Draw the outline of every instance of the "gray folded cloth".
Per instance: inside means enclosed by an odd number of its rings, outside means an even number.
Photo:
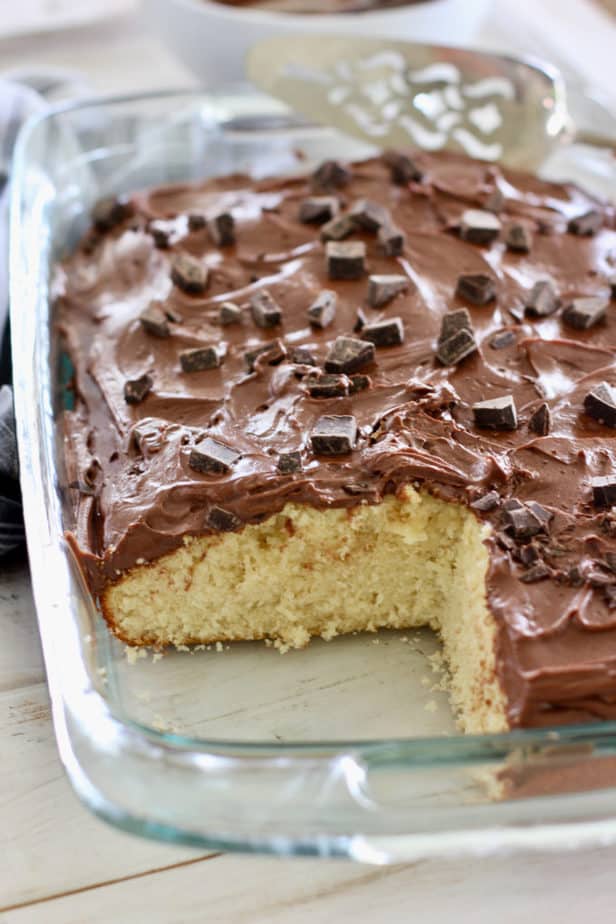
[[[35,72],[15,71],[0,76],[0,558],[24,543],[24,532],[18,478],[18,460],[11,383],[10,337],[8,319],[8,208],[11,162],[16,139],[20,128],[29,116],[45,108],[53,100],[69,96],[82,96],[86,88],[80,76],[63,70],[50,69]]]

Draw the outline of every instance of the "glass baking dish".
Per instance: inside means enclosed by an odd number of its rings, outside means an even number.
[[[272,100],[247,93],[218,96],[173,92],[61,107],[30,122],[20,137],[15,159],[11,238],[11,299],[15,392],[25,513],[33,584],[60,754],[77,794],[96,814],[119,827],[148,837],[217,849],[342,856],[375,863],[519,848],[559,848],[616,841],[616,722],[477,737],[456,735],[439,671],[439,643],[428,631],[339,638],[284,655],[257,643],[156,656],[131,653],[110,636],[62,537],[72,515],[65,498],[61,435],[57,423],[64,399],[62,354],[51,323],[50,267],[85,230],[92,201],[107,193],[237,171],[260,175],[302,171],[327,156],[361,157],[370,150],[327,129],[305,125]],[[605,191],[614,180],[606,161],[584,149],[562,149],[545,168],[552,175],[573,175],[592,189]]]

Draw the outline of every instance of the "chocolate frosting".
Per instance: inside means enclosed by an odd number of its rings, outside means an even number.
[[[404,185],[393,184],[387,163],[379,157],[351,166],[351,182],[335,191],[344,212],[363,197],[385,206],[406,238],[401,256],[385,256],[373,232],[356,229],[350,239],[366,242],[368,274],[405,274],[410,286],[378,310],[368,305],[368,278],[330,281],[318,227],[298,221],[299,204],[313,192],[306,177],[256,182],[241,176],[149,191],[133,197],[134,213],[108,232],[94,232],[55,273],[56,318],[74,366],[75,409],[65,413],[65,453],[77,511],[71,540],[96,593],[127,568],[177,548],[185,536],[211,533],[210,508],[221,507],[241,523],[257,523],[292,501],[319,508],[374,503],[409,482],[448,500],[471,505],[492,490],[497,494],[494,509],[473,511],[495,527],[489,539],[488,600],[497,625],[497,666],[508,700],[511,725],[540,725],[616,716],[616,610],[613,598],[616,515],[593,505],[590,478],[616,473],[616,431],[584,413],[584,396],[602,380],[616,386],[616,304],[612,301],[603,320],[585,331],[566,326],[560,310],[546,317],[525,316],[524,304],[534,283],[549,279],[563,305],[578,296],[609,295],[616,252],[614,213],[571,185],[554,184],[454,155],[418,153],[413,157],[424,178]],[[393,316],[402,318],[405,334],[402,346],[377,347],[368,387],[346,397],[312,397],[305,386],[309,367],[291,361],[292,349],[307,346],[321,368],[336,336],[353,334],[359,308],[370,323]],[[503,237],[480,245],[460,238],[463,211],[499,207],[500,222],[521,221],[533,234],[529,253],[507,249]],[[434,356],[444,313],[468,307],[478,350],[454,366],[442,366]],[[322,415],[353,415],[359,427],[358,447],[343,457],[314,456],[308,434]],[[547,529],[529,542],[517,541],[505,527],[503,504],[511,498],[536,502],[552,517]],[[190,449],[206,434],[241,454],[225,474],[200,473],[189,466]],[[518,428],[503,432],[477,429],[471,408],[475,402],[513,394]],[[170,262],[179,250],[201,258],[210,270],[205,293],[188,295],[170,281]],[[460,274],[487,274],[496,281],[496,299],[477,307],[455,293]],[[189,212],[210,216],[229,210],[235,219],[235,245],[216,246],[204,222],[187,220]],[[250,296],[265,288],[282,310],[282,324],[270,329],[256,327],[249,308]],[[323,330],[310,326],[306,310],[325,288],[337,292],[336,320]],[[220,367],[183,373],[179,357],[184,350],[216,345],[223,357]],[[139,323],[139,314],[156,298],[168,313],[170,337],[155,337]],[[243,354],[278,337],[288,350],[277,366],[257,359],[250,373]],[[570,233],[567,222],[591,209],[600,211],[602,228],[588,237]],[[153,379],[150,392],[138,405],[125,402],[124,385],[146,373]],[[542,437],[528,428],[529,418],[546,401],[552,418],[549,432]],[[224,301],[235,302],[243,310],[241,323],[221,326],[218,313]],[[301,452],[302,470],[284,474],[276,468],[279,453]],[[533,582],[528,571],[540,561],[545,577]]]

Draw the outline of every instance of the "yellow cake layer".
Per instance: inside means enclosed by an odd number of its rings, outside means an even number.
[[[303,647],[313,635],[328,639],[346,633],[391,628],[404,629],[429,626],[440,634],[451,675],[450,696],[463,730],[472,733],[499,731],[507,727],[504,696],[495,672],[495,625],[486,605],[485,584],[488,556],[484,540],[488,531],[466,507],[439,500],[408,487],[399,497],[388,496],[379,505],[361,505],[351,509],[317,509],[290,503],[283,510],[259,525],[248,525],[238,532],[186,538],[182,547],[152,563],[134,568],[104,592],[103,612],[117,634],[130,644],[181,645],[219,641],[273,639],[282,649]]]

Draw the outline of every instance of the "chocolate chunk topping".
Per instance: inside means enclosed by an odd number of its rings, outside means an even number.
[[[361,199],[354,203],[349,213],[350,217],[356,226],[371,233],[375,233],[389,222],[390,218],[389,213],[386,208],[376,203],[366,199]]]
[[[225,532],[235,531],[240,528],[242,524],[240,519],[232,512],[218,506],[213,506],[208,513],[206,521],[206,525],[213,529]]]
[[[326,374],[318,374],[305,380],[307,389],[311,397],[321,398],[340,397],[349,395],[349,381],[346,375]]]
[[[436,355],[439,361],[444,365],[455,365],[477,350],[477,345],[473,333],[464,327],[443,340],[439,340]]]
[[[520,509],[504,510],[503,517],[507,529],[515,539],[522,540],[528,539],[544,531],[544,525],[541,519],[531,510],[526,506],[522,505]]]
[[[532,245],[532,233],[525,225],[513,222],[508,225],[505,230],[505,243],[507,248],[512,251],[519,252],[530,252]]]
[[[391,301],[396,295],[407,290],[410,284],[410,280],[404,275],[373,275],[369,277],[368,300],[369,304],[375,308],[381,307]]]
[[[456,292],[457,295],[476,305],[482,306],[493,300],[496,296],[496,286],[493,278],[485,274],[465,274],[460,276],[457,283]]]
[[[364,374],[357,374],[350,376],[349,394],[354,394],[370,387],[372,383],[370,377]]]
[[[507,330],[496,333],[491,339],[489,343],[491,348],[497,350],[503,349],[515,343],[517,338],[515,332],[511,330]]]
[[[330,221],[338,215],[339,209],[339,203],[337,197],[327,196],[320,197],[311,197],[307,198],[300,203],[299,212],[299,218],[300,222],[305,223],[322,224]]]
[[[287,353],[285,345],[280,339],[261,344],[245,353],[244,358],[247,366],[250,372],[254,371],[258,364],[277,365],[286,357]]]
[[[215,439],[207,436],[191,450],[188,463],[191,468],[202,473],[226,474],[240,458],[240,454],[231,448]]]
[[[383,347],[399,345],[403,343],[404,339],[404,329],[402,320],[398,317],[385,319],[366,325],[362,331],[362,338],[369,341],[378,347]]]
[[[538,562],[538,563],[529,568],[520,578],[521,581],[525,583],[535,583],[549,577],[552,573],[550,568],[543,562]]]
[[[500,495],[495,491],[491,491],[471,502],[470,507],[481,512],[489,512],[497,508],[500,503]]]
[[[501,222],[492,212],[474,209],[469,209],[464,212],[461,219],[459,232],[462,239],[472,243],[481,244],[489,243],[496,239],[501,229]]]
[[[439,337],[439,342],[443,341],[462,330],[466,330],[472,333],[473,329],[469,311],[465,308],[461,308],[446,313],[441,320],[441,329]]]
[[[543,402],[533,413],[530,418],[528,424],[529,430],[539,436],[545,436],[549,434],[551,426],[551,417],[548,405]]]
[[[233,216],[230,212],[222,212],[213,216],[208,223],[208,229],[213,242],[217,247],[228,246],[235,243],[235,224]]]
[[[405,185],[411,182],[419,182],[422,178],[422,173],[411,157],[398,151],[390,149],[384,152],[383,159],[390,169],[392,181],[398,185]]]
[[[355,418],[349,415],[333,415],[321,417],[317,420],[312,431],[310,439],[312,448],[315,454],[328,455],[342,455],[350,453],[355,447],[357,442],[357,424]]]
[[[148,307],[142,312],[139,318],[141,325],[146,332],[156,337],[163,338],[169,337],[171,332],[169,326],[168,318],[159,301],[152,301]]]
[[[518,552],[519,560],[524,564],[528,566],[534,564],[539,560],[540,556],[539,548],[535,542],[532,541],[522,546],[521,546]]]
[[[356,333],[360,332],[369,322],[364,311],[361,308],[357,309],[356,320],[353,327],[353,331]]]
[[[153,386],[153,378],[147,373],[134,380],[127,380],[124,385],[124,397],[127,404],[137,404],[141,402],[147,397]]]
[[[222,358],[221,354],[217,348],[213,346],[207,346],[183,351],[180,355],[180,361],[182,369],[185,373],[189,373],[208,370],[219,367],[221,363]]]
[[[279,454],[277,468],[280,473],[287,474],[298,472],[302,469],[301,455],[299,451],[293,451],[289,452],[284,452]]]
[[[560,302],[556,293],[551,283],[546,280],[536,282],[528,294],[525,304],[525,309],[527,314],[534,317],[545,317],[554,313],[559,306]]]
[[[93,207],[91,214],[92,221],[98,231],[105,232],[122,223],[134,214],[134,206],[130,199],[122,196],[108,196],[98,200]]]
[[[280,307],[267,290],[259,290],[252,295],[250,299],[250,310],[255,324],[259,327],[264,329],[273,327],[280,324],[282,320],[282,312]]]
[[[616,474],[611,474],[613,475],[594,477],[591,480],[592,495],[594,505],[598,507],[611,507],[616,505]]]
[[[162,250],[167,250],[170,246],[171,232],[169,227],[165,222],[154,220],[149,223],[147,230],[153,239],[155,247]]]
[[[330,241],[326,245],[327,271],[331,280],[354,280],[360,278],[365,272],[366,245],[362,242],[334,242]]]
[[[242,318],[242,312],[239,306],[234,303],[229,301],[225,301],[220,305],[219,312],[219,323],[224,326],[240,323]]]
[[[534,501],[528,501],[526,505],[527,509],[530,509],[535,516],[539,519],[542,524],[545,531],[553,518],[553,513]]]
[[[351,235],[356,229],[355,223],[348,214],[333,219],[321,227],[320,238],[323,242],[332,241],[339,241],[344,239]]]
[[[584,409],[587,414],[601,423],[609,427],[616,428],[616,394],[613,388],[606,382],[602,382],[597,385],[588,393],[584,399]]]
[[[335,160],[326,160],[315,170],[312,176],[312,182],[313,188],[320,190],[328,191],[341,188],[347,185],[351,179],[351,173],[349,169]]]
[[[202,294],[207,286],[208,276],[208,271],[207,267],[194,257],[186,253],[180,253],[174,258],[171,268],[171,278],[173,283],[184,292],[190,294]]]
[[[326,372],[339,373],[354,373],[375,360],[375,349],[373,344],[359,339],[340,335],[335,341],[328,354],[324,364]]]
[[[317,366],[317,361],[313,353],[306,347],[301,346],[299,347],[295,347],[291,352],[290,358],[291,362],[300,365]]]
[[[335,291],[331,290],[323,290],[309,308],[307,312],[309,321],[312,326],[323,329],[330,325],[333,321],[336,315],[337,295]]]
[[[569,304],[565,308],[563,312],[563,320],[572,327],[581,330],[585,330],[593,326],[605,318],[606,312],[609,304],[608,299],[598,296],[593,297],[583,297],[575,299]]]
[[[405,244],[405,234],[401,229],[392,224],[386,224],[379,229],[377,237],[380,248],[386,256],[399,256],[403,253]]]
[[[485,429],[504,430],[515,430],[517,426],[517,416],[514,400],[511,395],[505,395],[473,404],[472,410],[477,427]]]
[[[568,231],[577,235],[588,236],[593,235],[603,226],[603,216],[601,212],[593,209],[571,219],[568,224]]]
[[[190,213],[188,216],[188,227],[189,231],[194,232],[202,229],[206,227],[206,220],[204,215],[200,213]]]

